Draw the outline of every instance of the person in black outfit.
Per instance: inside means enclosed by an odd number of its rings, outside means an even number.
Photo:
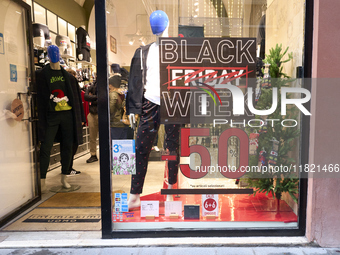
[[[85,162],[89,163],[92,163],[96,161],[98,161],[98,159],[96,155],[97,148],[98,126],[98,121],[97,100],[97,85],[96,81],[90,86],[89,86],[85,92],[84,99],[89,102],[89,113],[87,117],[88,121],[90,140],[90,151],[91,157]]]

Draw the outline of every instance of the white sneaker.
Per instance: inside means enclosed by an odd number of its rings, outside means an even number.
[[[81,173],[81,172],[74,169],[72,169],[69,174],[65,175],[68,177],[70,176],[74,176]]]
[[[159,146],[153,146],[153,149],[158,152],[161,150],[157,147]]]

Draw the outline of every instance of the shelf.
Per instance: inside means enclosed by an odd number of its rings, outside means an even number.
[[[87,65],[96,65],[90,62],[86,61],[81,60],[83,61],[76,61],[74,62],[78,64],[79,63]]]
[[[65,54],[61,54],[63,55],[59,55],[63,58],[68,59],[74,59],[76,58],[71,55]]]

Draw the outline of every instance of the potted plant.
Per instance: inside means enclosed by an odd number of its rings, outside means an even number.
[[[265,166],[269,168],[275,168],[275,166],[289,167],[295,162],[294,158],[289,155],[294,149],[296,140],[299,136],[300,132],[299,128],[288,128],[281,125],[281,122],[285,119],[298,119],[298,113],[297,109],[290,108],[286,116],[281,116],[281,98],[280,91],[281,87],[287,86],[295,79],[291,79],[288,75],[283,72],[283,64],[292,59],[292,53],[288,53],[288,58],[284,59],[288,51],[287,47],[283,52],[282,45],[278,45],[270,50],[264,61],[270,68],[264,76],[261,82],[260,95],[256,107],[259,110],[269,109],[272,104],[272,92],[273,88],[277,88],[278,92],[278,105],[276,110],[269,116],[256,116],[257,119],[262,119],[263,123],[266,123],[266,119],[274,119],[279,120],[272,123],[262,126],[259,131],[257,154],[250,157],[249,165],[257,165],[261,167]],[[288,173],[277,172],[279,173],[269,173],[264,176],[254,175],[249,174],[247,180],[248,186],[254,188],[254,194],[264,192],[268,195],[271,194],[277,201],[277,210],[279,211],[280,201],[284,192],[288,192],[294,201],[297,202],[296,194],[298,194],[298,189],[299,179],[295,176]]]

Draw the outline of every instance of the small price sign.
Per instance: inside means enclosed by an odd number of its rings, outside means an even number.
[[[218,216],[218,194],[204,194],[206,195],[202,195],[202,216],[213,215]]]

